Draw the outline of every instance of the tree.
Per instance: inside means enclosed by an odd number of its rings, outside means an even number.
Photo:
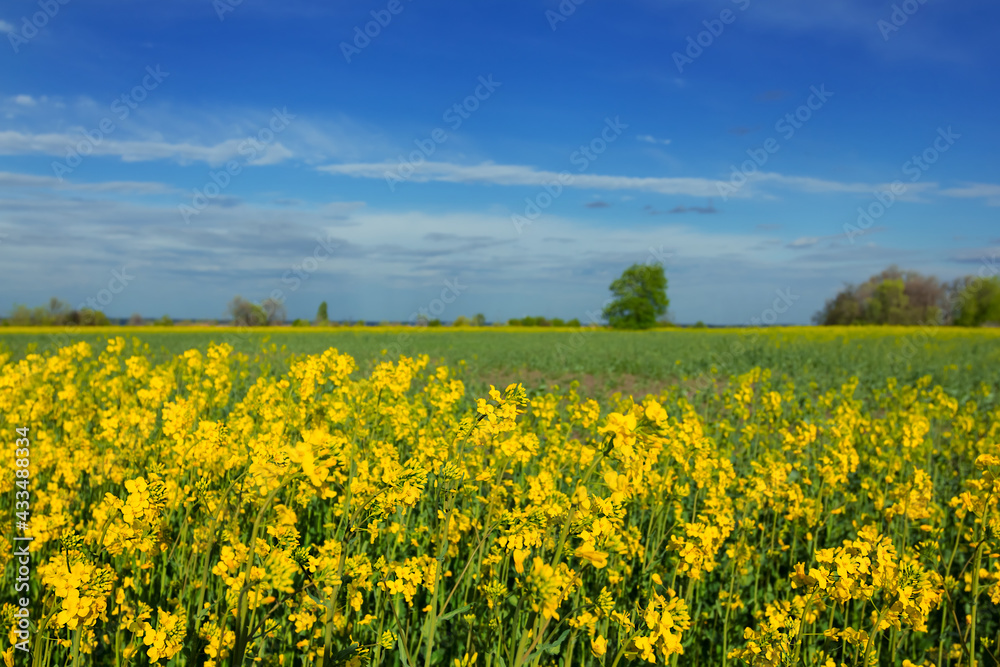
[[[173,321],[170,316],[165,314],[159,319],[155,323],[156,326],[173,326]]]
[[[13,326],[28,326],[33,324],[31,311],[25,304],[16,304],[12,310],[9,320]]]
[[[865,317],[868,322],[880,324],[896,325],[910,324],[908,316],[908,298],[905,292],[905,282],[901,279],[891,279],[880,282],[871,297],[865,301]]]
[[[459,316],[453,321],[452,326],[461,327],[470,326],[470,320],[464,316]]]
[[[128,322],[128,326],[140,326],[144,324],[144,320],[141,314],[137,313],[133,313],[130,317]]]
[[[655,326],[657,318],[666,313],[669,301],[666,295],[667,282],[663,265],[659,262],[648,264],[634,264],[624,271],[621,277],[612,282],[609,289],[614,295],[613,301],[604,309],[603,315],[614,329],[647,329]]]
[[[77,314],[77,311],[71,311],[69,317],[79,316],[77,322],[83,326],[109,326],[110,322],[104,313],[98,310],[94,310],[87,308],[83,308]]]
[[[486,326],[486,320],[485,316],[481,313],[477,313],[472,320],[472,324],[475,326]]]
[[[317,313],[316,320],[318,324],[323,324],[328,323],[328,313],[327,302],[323,301],[319,306]]]
[[[283,303],[279,300],[271,298],[266,298],[261,306],[265,313],[267,318],[267,323],[271,325],[279,325],[283,324],[286,318],[286,309]]]
[[[48,307],[48,323],[59,325],[64,324],[71,310],[70,306],[56,297],[51,297]]]
[[[1000,324],[1000,277],[995,276],[988,279],[984,279],[976,277],[967,277],[956,282],[956,288],[954,318],[954,323],[959,326],[981,326],[985,324]]]
[[[268,315],[262,307],[244,299],[238,295],[229,303],[228,311],[232,318],[233,322],[236,326],[265,326],[268,322]]]
[[[822,310],[814,315],[813,321],[822,325],[881,324],[913,325],[941,323],[947,306],[948,298],[946,286],[933,276],[926,276],[914,271],[902,270],[893,265],[859,285],[848,285],[832,299],[828,300]]]

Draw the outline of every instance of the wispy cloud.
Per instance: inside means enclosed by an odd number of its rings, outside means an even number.
[[[989,206],[1000,206],[1000,185],[996,184],[976,183],[970,183],[960,187],[945,189],[940,191],[941,195],[960,198],[984,198]]]
[[[705,197],[718,196],[727,182],[699,177],[643,177],[588,174],[572,174],[569,182],[557,172],[537,169],[531,166],[497,164],[489,161],[476,165],[467,165],[445,162],[426,162],[414,166],[414,171],[408,180],[412,182],[440,182],[513,186],[540,186],[560,182],[569,187],[593,189],[646,191],[660,194]],[[818,194],[850,193],[868,195],[874,191],[888,189],[890,184],[846,182],[768,172],[759,172],[748,177],[746,185],[728,196],[750,198],[760,193],[754,186],[772,185],[797,192]],[[355,163],[327,165],[316,168],[322,172],[353,177],[384,180],[396,173],[397,164],[388,162],[378,163]],[[917,183],[907,187],[906,197],[915,198],[921,192],[936,189],[937,183]]]
[[[12,189],[16,190],[33,189],[41,189],[109,194],[159,195],[176,193],[181,191],[164,183],[149,182],[115,181],[92,183],[77,183],[66,181],[53,177],[31,175],[7,172],[0,172],[0,189]]]
[[[201,161],[214,167],[239,157],[254,156],[249,164],[262,165],[279,163],[294,156],[292,152],[278,141],[265,145],[258,143],[254,145],[246,139],[231,139],[212,145],[201,145],[187,142],[177,143],[149,140],[117,140],[103,137],[98,143],[88,138],[81,127],[74,133],[31,134],[14,131],[0,131],[0,155],[16,155],[39,154],[62,157],[82,142],[91,148],[90,155],[99,155],[119,158],[125,162],[136,162],[158,160],[168,160],[183,164]]]
[[[592,202],[585,203],[585,207],[588,208],[593,209],[606,208],[610,207],[610,204],[604,201],[596,201]]]
[[[659,139],[651,135],[638,135],[637,138],[640,141],[647,143],[659,145],[669,145],[672,140],[670,139]]]
[[[3,20],[0,20],[0,33],[12,33],[15,29],[13,25]]]
[[[476,165],[465,165],[441,162],[427,162],[415,166],[410,182],[442,182],[515,186],[541,186],[564,181],[559,172],[547,171],[524,165],[505,165],[486,162]],[[621,190],[635,190],[671,194],[699,196],[713,196],[718,194],[718,180],[700,178],[673,178],[616,176],[592,174],[571,174],[572,179],[566,186],[575,188]],[[322,166],[317,170],[336,175],[345,175],[357,178],[385,179],[387,174],[393,174],[398,166],[394,163],[354,163]]]
[[[821,241],[821,237],[800,237],[787,244],[787,247],[792,248],[804,248],[813,246],[817,244]]]
[[[775,89],[777,90],[769,90],[756,95],[755,100],[759,102],[764,102],[779,101],[783,99],[788,95],[787,91]]]

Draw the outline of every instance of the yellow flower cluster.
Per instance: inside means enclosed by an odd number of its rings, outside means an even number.
[[[154,363],[147,347],[117,337],[97,352],[84,342],[48,354],[0,355],[0,433],[27,427],[31,438],[32,630],[39,641],[34,666],[204,663],[329,666],[333,664],[576,665],[643,663],[725,665],[948,665],[987,664],[1000,628],[1000,387],[985,385],[959,396],[927,377],[902,383],[891,378],[800,384],[760,368],[730,378],[684,378],[646,397],[583,395],[580,384],[529,391],[517,383],[468,396],[469,378],[424,356],[359,363],[336,350],[302,357],[268,346],[252,357],[219,344]],[[8,591],[19,577],[11,525],[0,529],[0,558]],[[0,475],[0,502],[14,507],[17,476]],[[0,652],[9,665],[17,653],[7,632]],[[5,606],[0,616],[12,627],[15,607]]]

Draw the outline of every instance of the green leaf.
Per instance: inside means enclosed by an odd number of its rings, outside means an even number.
[[[529,664],[544,652],[552,654],[558,654],[560,645],[571,631],[567,628],[555,641],[546,643],[541,645],[525,660],[525,664]]]
[[[398,654],[400,659],[405,667],[412,667],[407,659],[407,652],[404,646],[401,634],[397,635],[399,650]]]
[[[456,615],[464,612],[471,609],[471,605],[467,605],[451,611],[439,617],[438,622],[443,622],[450,619]]]

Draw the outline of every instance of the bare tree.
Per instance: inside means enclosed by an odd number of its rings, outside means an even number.
[[[286,309],[283,303],[277,299],[269,298],[262,303],[262,307],[266,315],[268,324],[273,325],[278,325],[283,324],[286,318]]]

